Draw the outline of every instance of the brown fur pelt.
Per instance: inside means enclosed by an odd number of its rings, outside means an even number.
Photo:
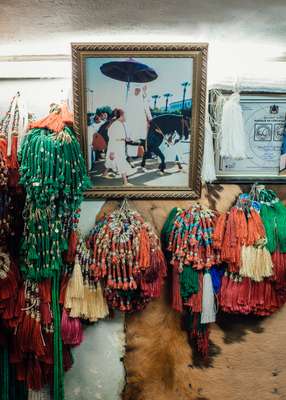
[[[126,374],[126,385],[122,396],[123,400],[256,400],[286,399],[286,349],[283,345],[286,341],[286,306],[270,318],[259,318],[240,316],[219,316],[217,324],[213,324],[210,336],[210,356],[207,362],[202,361],[198,355],[191,350],[186,333],[182,330],[180,315],[172,310],[169,303],[169,289],[167,280],[165,287],[164,294],[160,299],[151,302],[143,312],[126,317],[126,353],[124,359]],[[187,206],[191,202],[181,201],[135,201],[131,203],[156,229],[159,235],[166,217],[174,206]],[[240,192],[250,188],[233,185],[222,186],[214,185],[202,192],[201,202],[221,212],[228,210]],[[285,191],[282,187],[273,187],[282,199],[286,198]],[[112,202],[105,205],[102,212],[113,209],[117,203]]]

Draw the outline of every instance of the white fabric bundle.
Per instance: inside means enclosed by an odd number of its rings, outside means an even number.
[[[204,274],[203,279],[203,286],[202,307],[201,322],[202,324],[211,323],[216,321],[216,310],[215,299],[212,281],[210,273],[209,274],[208,272]]]
[[[246,152],[246,135],[243,122],[242,114],[242,110],[240,104],[240,96],[238,92],[234,92],[225,103],[223,108],[222,117],[221,128],[220,149],[220,153],[221,157],[236,159],[244,159],[247,157]]]
[[[209,115],[207,111],[206,115],[205,124],[204,150],[203,156],[202,175],[202,180],[205,182],[212,182],[217,179],[216,178],[215,163],[214,156],[213,133],[210,124]]]

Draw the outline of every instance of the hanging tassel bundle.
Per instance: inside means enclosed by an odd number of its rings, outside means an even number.
[[[77,232],[79,239],[77,247],[75,261],[72,272],[67,282],[65,292],[63,296],[63,301],[65,309],[69,310],[69,318],[79,318],[93,322],[106,317],[109,313],[108,307],[105,299],[103,295],[102,287],[100,281],[95,279],[91,267],[91,260],[90,253],[85,244]]]
[[[240,97],[239,92],[234,92],[228,99],[224,104],[222,114],[221,126],[220,149],[220,156],[225,158],[238,159],[245,159],[247,156],[246,147],[247,143],[243,120],[242,111],[240,104]]]
[[[159,239],[149,224],[145,222],[138,212],[129,208],[127,201],[124,201],[120,209],[114,211],[96,224],[88,239],[88,244],[91,250],[92,263],[91,267],[95,280],[103,279],[105,288],[105,293],[108,303],[111,308],[117,308],[123,311],[132,311],[142,309],[148,301],[152,298],[160,296],[161,288],[166,272],[166,266],[164,257],[160,247]]]
[[[259,281],[272,275],[272,263],[270,255],[265,246],[266,242],[265,231],[262,220],[257,209],[257,204],[254,204],[248,195],[240,195],[240,196],[235,206],[231,208],[230,212],[220,216],[214,232],[214,245],[221,253],[221,260],[227,263],[229,272],[239,273],[243,276]]]
[[[279,297],[275,289],[270,280],[266,279],[257,283],[249,278],[243,278],[238,274],[226,272],[223,278],[219,297],[219,301],[221,310],[228,313],[251,314],[262,316],[270,315],[278,309],[281,305]]]
[[[214,212],[210,210],[202,208],[199,204],[196,204],[191,207],[182,211],[181,213],[176,215],[172,232],[170,234],[168,249],[172,254],[171,264],[178,266],[179,271],[181,271],[184,265],[192,265],[192,268],[199,270],[205,268],[209,268],[213,265],[219,263],[219,253],[212,247],[212,237],[216,220],[216,216]]]
[[[214,233],[216,247],[221,250],[221,259],[228,264],[226,273],[223,279],[220,294],[220,306],[223,311],[246,314],[251,313],[258,315],[269,315],[278,309],[286,300],[286,267],[284,254],[280,250],[280,242],[283,248],[286,222],[284,205],[280,202],[275,193],[259,186],[254,185],[249,195],[247,194],[240,195],[236,205],[226,214],[220,217]]]
[[[172,267],[172,306],[176,311],[185,312],[185,324],[191,338],[195,341],[198,351],[206,358],[208,351],[208,345],[209,331],[208,324],[216,321],[216,306],[215,291],[212,276],[210,272],[215,265],[220,262],[220,254],[213,246],[213,236],[217,215],[211,210],[205,209],[198,204],[196,204],[185,210],[175,209],[172,210],[163,228],[162,233],[163,243],[166,245],[167,257]],[[219,286],[221,278],[217,272],[215,275],[216,281],[216,285]]]
[[[62,229],[74,215],[82,200],[84,191],[89,185],[84,162],[77,139],[71,127],[65,125],[67,111],[65,105],[55,108],[47,118],[45,128],[42,120],[32,124],[33,128],[26,136],[21,148],[20,155],[21,164],[20,169],[20,183],[25,187],[27,195],[24,213],[25,224],[24,239],[22,249],[22,259],[21,268],[25,275],[32,279],[40,279],[51,277],[54,271],[60,271],[62,252],[68,248],[68,237],[62,234]],[[60,132],[50,130],[50,127],[63,128]],[[50,120],[54,121],[52,125],[48,124]]]
[[[279,298],[279,302],[283,305],[286,301],[286,238],[286,207],[279,199],[274,191],[265,189],[263,186],[258,186],[255,193],[256,199],[260,205],[260,212],[265,228],[267,240],[266,246],[272,255],[273,269],[273,274],[271,278],[272,283],[274,286]]]
[[[83,339],[83,331],[80,319],[78,318],[70,318],[66,310],[64,309],[62,314],[61,327],[61,331],[63,343],[74,346],[80,345]]]
[[[8,111],[0,123],[0,146],[1,162],[9,171],[9,176],[10,186],[16,186],[18,179],[18,163],[17,156],[18,148],[26,133],[28,125],[28,115],[26,106],[19,92],[12,98]]]
[[[52,383],[54,400],[60,400],[64,399],[63,376],[63,371],[71,365],[71,360],[67,348],[62,344],[61,333],[60,286],[61,271],[64,265],[62,256],[67,253],[69,239],[72,235],[72,230],[78,221],[79,208],[85,190],[89,184],[84,161],[79,144],[71,126],[72,122],[72,116],[68,111],[66,105],[58,106],[53,104],[50,114],[45,119],[31,123],[31,129],[25,137],[22,143],[19,155],[20,163],[20,181],[26,191],[26,201],[23,215],[25,224],[24,229],[20,266],[27,282],[32,282],[26,291],[25,304],[18,326],[18,332],[23,332],[23,336],[20,342],[22,351],[26,354],[33,354],[36,358],[32,358],[28,367],[28,388],[37,389],[45,383]],[[41,300],[40,287],[50,281],[50,299]],[[43,348],[49,348],[52,353],[52,360],[47,352],[39,356],[44,338]],[[29,338],[34,338],[35,344],[30,343]],[[19,379],[23,379],[23,374],[18,372]],[[41,357],[41,364],[37,362],[37,357]],[[43,371],[42,364],[49,366]],[[37,383],[32,380],[37,377]]]
[[[274,191],[270,190],[263,189],[257,188],[257,195],[256,199],[260,204],[260,212],[265,228],[267,239],[267,247],[270,252],[273,253],[278,250],[282,253],[286,253],[286,208],[282,202],[281,202]]]

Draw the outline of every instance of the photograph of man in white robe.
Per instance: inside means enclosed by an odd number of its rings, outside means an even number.
[[[149,124],[152,118],[150,107],[147,98],[147,85],[141,86],[140,84],[136,84],[136,86],[132,88],[131,92],[129,94],[126,106],[126,117],[127,137],[128,141],[132,142],[137,145],[127,144],[127,155],[130,157],[138,157],[138,146],[146,141]]]

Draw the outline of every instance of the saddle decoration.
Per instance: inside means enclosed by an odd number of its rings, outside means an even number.
[[[265,316],[273,313],[286,302],[286,285],[285,224],[286,208],[279,200],[274,192],[260,186],[254,185],[250,193],[240,195],[236,204],[229,212],[221,215],[218,220],[214,234],[214,246],[221,251],[221,259],[227,263],[227,268],[223,278],[219,297],[221,310],[230,313],[252,314]]]
[[[163,253],[160,247],[160,241],[149,223],[145,222],[140,214],[136,211],[130,208],[127,200],[124,200],[120,208],[112,212],[101,219],[96,223],[87,240],[87,244],[90,249],[92,263],[90,267],[95,280],[102,280],[105,288],[105,296],[110,307],[129,312],[142,309],[148,303],[151,298],[155,298],[160,296],[163,280],[166,275],[166,265]]]
[[[208,353],[209,323],[216,321],[216,302],[215,297],[220,285],[220,269],[216,267],[220,260],[220,253],[213,247],[213,234],[217,218],[217,214],[213,211],[198,204],[195,204],[186,209],[173,208],[162,230],[162,235],[172,272],[172,305],[173,309],[184,314],[185,326],[189,334],[191,340],[195,342],[197,348],[205,358]]]

